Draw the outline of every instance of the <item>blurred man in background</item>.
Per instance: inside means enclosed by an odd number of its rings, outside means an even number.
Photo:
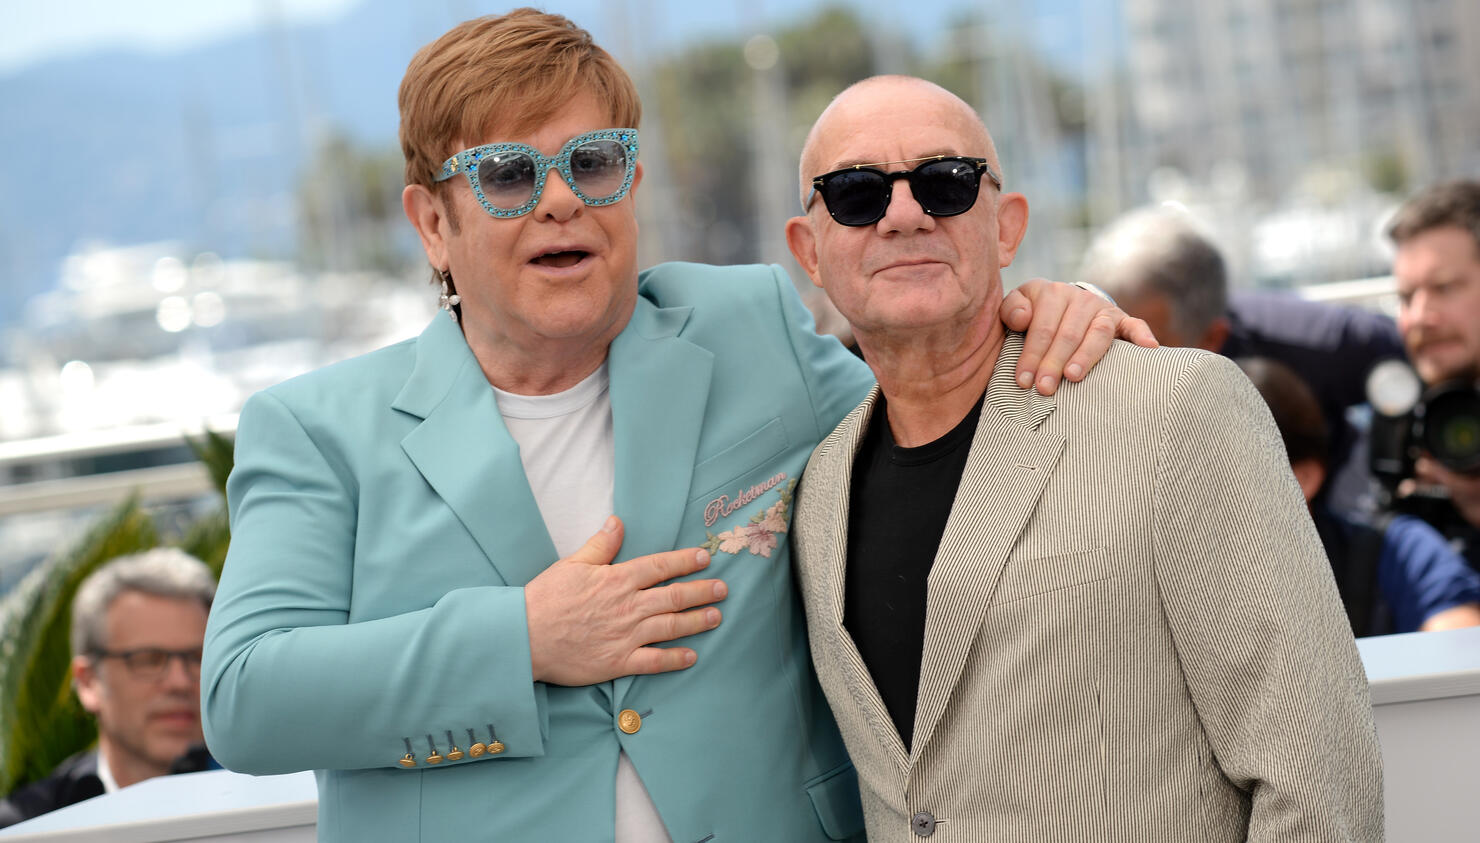
[[[1393,320],[1381,314],[1305,301],[1289,294],[1242,292],[1230,295],[1225,261],[1217,246],[1182,213],[1164,209],[1146,209],[1122,216],[1099,235],[1086,254],[1081,279],[1102,286],[1128,313],[1145,319],[1165,345],[1203,348],[1229,357],[1258,356],[1276,360],[1296,371],[1314,393],[1331,434],[1327,459],[1332,471],[1323,493],[1341,511],[1372,510],[1371,478],[1361,437],[1346,420],[1346,409],[1366,402],[1366,376],[1379,361],[1403,357],[1403,347]]]
[[[1436,487],[1452,504],[1458,523],[1435,524],[1463,544],[1471,567],[1480,567],[1480,465],[1475,464],[1480,448],[1480,404],[1475,393],[1480,371],[1480,181],[1464,180],[1441,184],[1417,194],[1400,208],[1388,230],[1396,246],[1394,272],[1399,300],[1398,326],[1414,368],[1430,392],[1424,402],[1432,408],[1436,388],[1451,388],[1456,395],[1460,412],[1451,421],[1453,457],[1442,460],[1425,451],[1413,465],[1417,491],[1424,486]]]
[[[216,582],[206,565],[178,549],[162,548],[112,561],[85,579],[73,600],[71,641],[74,688],[83,707],[97,718],[98,748],[66,760],[48,777],[14,792],[0,807],[0,828],[173,771],[184,771],[176,764],[186,757],[199,758],[203,739],[199,710],[199,678],[203,637]]]
[[[1309,388],[1292,369],[1268,358],[1246,357],[1237,361],[1268,405],[1283,439],[1291,467],[1305,497],[1330,562],[1355,636],[1440,630],[1480,625],[1480,578],[1429,524],[1409,515],[1380,514],[1366,517],[1335,512],[1328,504],[1314,503],[1327,476],[1327,428],[1319,407]]]

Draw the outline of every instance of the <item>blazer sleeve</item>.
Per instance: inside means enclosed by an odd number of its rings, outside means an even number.
[[[788,274],[778,266],[772,266],[771,270],[781,312],[786,324],[787,333],[810,397],[817,426],[815,441],[821,441],[867,396],[875,380],[871,371],[861,359],[847,350],[835,336],[818,334],[812,315],[803,304]]]
[[[1381,763],[1365,676],[1326,560],[1270,416],[1251,384],[1223,356],[1203,355],[1180,374],[1165,413],[1156,470],[1155,566],[1172,635],[1193,702],[1217,763],[1228,778],[1251,796],[1250,841],[1382,840]]]
[[[507,751],[459,763],[494,763],[503,758],[543,755],[543,686],[532,682],[523,589],[508,587],[454,588],[430,607],[366,621],[350,622],[357,528],[355,481],[347,469],[326,456],[288,406],[270,392],[253,396],[239,417],[235,466],[227,486],[233,538],[206,633],[202,674],[202,719],[207,742],[214,756],[230,769],[258,775],[302,770],[397,767],[408,738],[419,769],[429,752],[428,734],[440,753],[448,752],[446,731],[463,747],[470,727],[484,740],[490,723]],[[408,565],[417,548],[407,546]]]

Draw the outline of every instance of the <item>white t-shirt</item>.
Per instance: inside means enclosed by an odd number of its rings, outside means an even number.
[[[511,435],[519,447],[521,463],[559,558],[571,555],[599,530],[613,512],[614,444],[607,364],[603,363],[596,371],[569,390],[550,395],[535,396],[519,395],[494,388],[498,408]],[[625,751],[620,754],[616,780],[616,843],[671,843],[656,808]]]

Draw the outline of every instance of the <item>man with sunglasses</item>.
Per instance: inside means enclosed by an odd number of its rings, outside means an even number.
[[[870,840],[905,840],[936,835],[958,841],[1129,840],[1380,840],[1383,834],[1380,759],[1363,672],[1325,559],[1264,404],[1231,362],[1206,352],[1114,345],[1090,378],[1045,396],[1013,379],[1024,339],[998,322],[1002,267],[1011,263],[1027,225],[1027,199],[1007,191],[988,130],[969,106],[937,85],[907,77],[878,77],[849,87],[822,113],[806,142],[801,165],[805,215],[787,222],[791,252],[847,319],[879,385],[814,452],[798,494],[793,534],[814,664],[857,771]]]
[[[181,770],[182,759],[193,758],[190,769],[204,769],[198,758],[202,735],[199,709],[199,683],[202,639],[215,590],[215,578],[202,562],[177,549],[164,548],[113,560],[89,576],[78,589],[72,604],[71,637],[74,688],[83,707],[97,718],[98,749],[67,759],[48,777],[15,792],[0,807],[0,828],[154,777]]]
[[[633,193],[641,183],[636,89],[622,69],[567,19],[526,9],[461,24],[416,55],[402,83],[400,100],[407,186],[402,201],[441,287],[444,312],[418,338],[270,388],[243,407],[228,492],[234,536],[207,635],[202,704],[211,749],[229,767],[252,773],[319,770],[319,833],[322,840],[498,839],[658,841],[846,839],[862,831],[855,778],[809,667],[787,541],[792,495],[807,453],[868,390],[869,371],[834,340],[817,336],[789,278],[778,268],[666,264],[638,274]],[[1044,284],[1034,305],[1048,364],[1024,368],[1054,381],[1065,360],[1087,369],[1108,344],[1121,314],[1083,290]],[[1047,343],[1062,315],[1067,349]]]

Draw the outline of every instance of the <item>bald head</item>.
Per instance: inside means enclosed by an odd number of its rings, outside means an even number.
[[[818,175],[849,165],[904,159],[879,157],[852,159],[866,149],[872,130],[880,126],[901,127],[902,113],[931,112],[933,120],[901,128],[927,139],[944,129],[957,136],[969,139],[971,149],[933,149],[932,153],[962,154],[986,158],[994,172],[1002,172],[995,147],[987,129],[973,108],[950,91],[924,79],[899,75],[883,75],[861,80],[839,93],[817,119],[807,137],[802,150],[800,166],[801,199],[805,203],[812,179]]]
[[[983,159],[997,170],[997,155],[988,132],[978,115],[963,100],[932,82],[905,76],[879,76],[862,81],[841,92],[820,116],[807,139],[801,167],[806,191],[816,175],[856,166],[870,166],[891,176],[882,185],[867,183],[852,196],[869,206],[863,216],[878,215],[868,222],[844,222],[832,215],[825,201],[816,201],[787,223],[787,243],[799,265],[848,320],[869,363],[900,354],[910,356],[929,348],[950,356],[963,349],[984,349],[1001,336],[1002,327],[995,313],[1002,297],[1001,268],[1010,264],[1027,228],[1027,201],[1021,194],[1001,192],[995,180],[976,169],[968,180],[959,164],[918,178],[904,176],[925,158]],[[948,213],[933,213],[915,193],[917,187],[933,207],[943,191],[954,191]]]

